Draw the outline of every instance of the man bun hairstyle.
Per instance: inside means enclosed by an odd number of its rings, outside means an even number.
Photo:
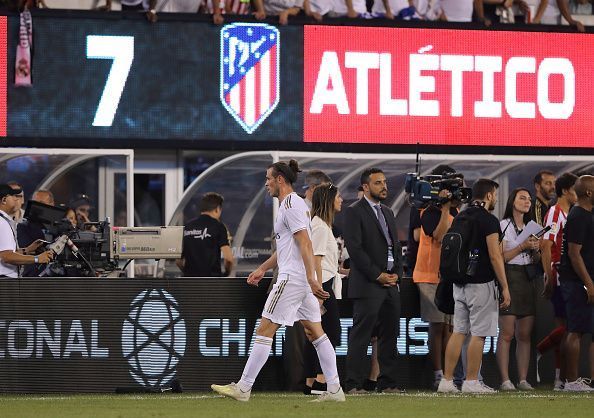
[[[494,191],[499,188],[499,184],[491,179],[484,178],[480,178],[473,183],[472,190],[472,199],[477,200],[481,200],[485,198],[487,194]]]
[[[280,161],[272,164],[268,167],[273,169],[273,173],[272,173],[274,177],[281,176],[286,180],[286,182],[292,185],[296,182],[299,172],[301,172],[297,161],[292,159],[288,162],[284,161]]]

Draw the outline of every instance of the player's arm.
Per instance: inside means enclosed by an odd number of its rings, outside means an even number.
[[[487,236],[486,240],[490,261],[500,286],[501,292],[503,297],[503,301],[500,307],[505,308],[509,307],[511,300],[505,272],[503,256],[499,242],[499,233],[492,233]]]
[[[389,0],[382,0],[386,13],[385,12],[385,17],[388,19],[394,19],[394,16],[389,3]]]
[[[231,248],[229,245],[225,245],[221,247],[221,251],[223,256],[224,262],[224,276],[228,277],[229,276],[231,275],[233,267],[235,263]]]
[[[321,284],[321,264],[320,267],[320,279],[316,278],[315,258],[314,257],[312,243],[306,230],[302,229],[294,233],[293,235],[299,248],[302,259],[305,267],[307,280],[315,296],[321,299],[327,299],[329,296],[328,292],[324,291]]]
[[[573,268],[576,273],[583,283],[586,288],[588,297],[588,303],[594,303],[594,283],[586,268],[583,258],[581,254],[582,245],[576,243],[568,242],[568,255],[570,259]]]
[[[277,264],[277,255],[276,250],[270,257],[248,276],[247,283],[254,286],[258,286],[259,281],[263,278],[266,272],[267,271],[274,268]]]

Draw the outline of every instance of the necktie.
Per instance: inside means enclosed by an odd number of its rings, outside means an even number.
[[[378,205],[374,205],[382,231],[388,245],[387,266],[387,271],[392,271],[394,264],[394,258],[392,252],[393,248],[392,247],[392,240],[390,236],[389,231],[386,220],[383,213],[381,209],[381,205],[377,204]]]
[[[377,204],[378,205],[374,205],[375,210],[376,210],[379,222],[385,238],[388,244],[388,246],[392,246],[392,240],[390,236],[389,231],[386,220],[383,213],[381,209],[381,205]]]

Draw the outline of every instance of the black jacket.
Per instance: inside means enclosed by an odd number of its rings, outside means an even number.
[[[345,223],[344,233],[345,243],[351,260],[349,277],[348,294],[349,298],[385,298],[385,292],[397,292],[397,287],[383,287],[376,280],[381,273],[386,271],[387,263],[388,244],[384,236],[378,219],[373,210],[364,197],[347,208],[345,212]],[[402,249],[397,237],[394,213],[386,206],[382,204],[382,211],[387,223],[394,247],[394,272],[402,279],[403,265]]]

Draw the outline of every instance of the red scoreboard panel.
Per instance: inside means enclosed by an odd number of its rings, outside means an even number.
[[[594,147],[594,95],[591,90],[594,79],[594,37],[577,34],[497,31],[442,30],[371,27],[304,26],[304,142],[402,144],[509,146]]]
[[[8,80],[7,71],[7,46],[8,42],[7,29],[7,16],[0,16],[0,136],[5,138],[7,130],[7,84]]]

